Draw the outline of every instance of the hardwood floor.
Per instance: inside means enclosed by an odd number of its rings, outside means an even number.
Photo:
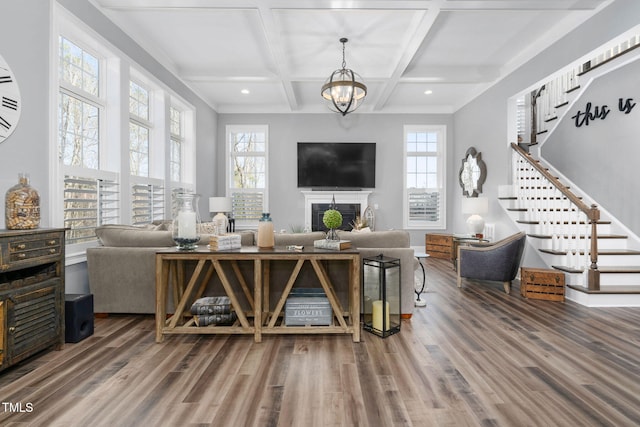
[[[630,426],[640,425],[640,308],[591,309],[574,304],[523,299],[515,282],[510,296],[505,294],[500,283],[465,281],[459,291],[450,262],[427,259],[428,292],[426,308],[417,308],[412,319],[403,322],[401,332],[384,340],[363,331],[361,343],[353,343],[350,336],[266,336],[257,345],[250,336],[169,336],[160,344],[154,343],[153,316],[114,316],[96,319],[96,334],[80,343],[65,345],[64,350],[44,353],[0,374],[0,426],[328,426]]]

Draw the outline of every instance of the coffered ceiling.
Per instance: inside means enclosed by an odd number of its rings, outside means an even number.
[[[347,37],[346,52],[347,67],[360,74],[368,88],[368,96],[358,112],[407,113],[451,113],[466,104],[516,67],[532,57],[614,0],[333,0],[90,0],[112,21],[189,86],[220,113],[288,112],[312,113],[329,112],[320,95],[320,88],[332,71],[341,68],[342,52],[341,37]]]

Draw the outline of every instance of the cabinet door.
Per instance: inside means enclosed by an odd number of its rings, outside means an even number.
[[[7,301],[6,311],[7,315],[7,348],[9,352],[5,355],[12,364],[48,347],[58,344],[62,333],[61,312],[60,308],[62,303],[59,290],[61,286],[61,280],[56,278],[42,283],[37,286],[31,287],[23,292],[13,296]]]
[[[4,362],[5,352],[6,347],[5,344],[6,341],[5,336],[5,329],[6,317],[5,308],[6,306],[4,302],[0,300],[0,367],[2,367]]]

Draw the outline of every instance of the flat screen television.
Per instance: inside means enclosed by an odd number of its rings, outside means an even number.
[[[346,142],[336,143],[298,142],[297,147],[298,187],[302,188],[306,187],[322,189],[348,189],[375,188],[376,143],[354,143]]]

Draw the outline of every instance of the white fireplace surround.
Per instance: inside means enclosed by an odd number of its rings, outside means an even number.
[[[369,205],[368,200],[371,191],[363,190],[357,191],[302,191],[305,198],[305,229],[311,230],[312,224],[312,204],[328,204],[332,202],[335,197],[335,204],[347,203],[350,204],[360,204],[360,212],[363,213]]]

